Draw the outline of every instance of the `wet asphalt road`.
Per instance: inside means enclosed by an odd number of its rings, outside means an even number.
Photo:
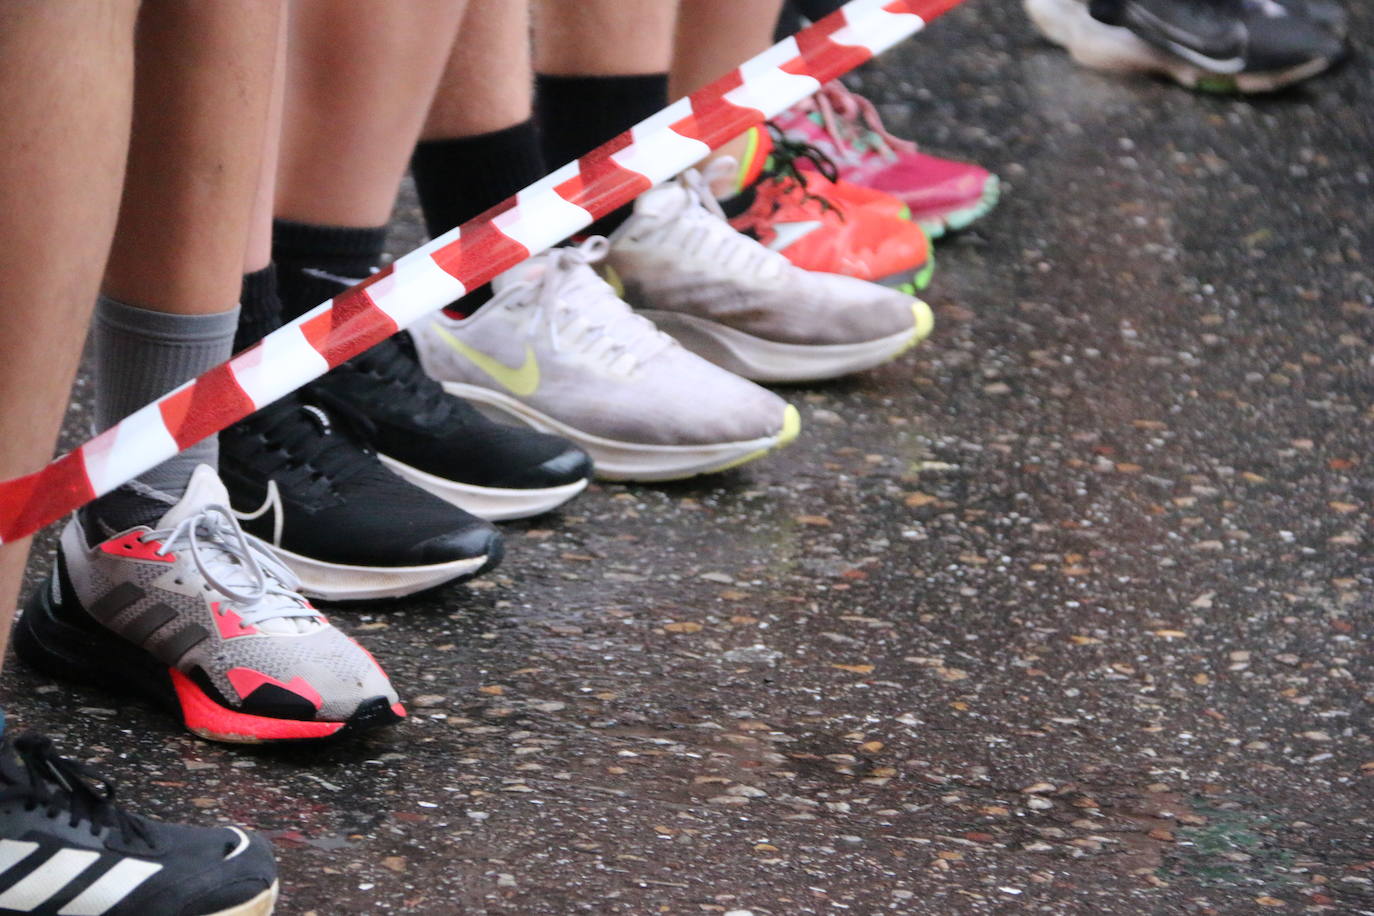
[[[1367,638],[1374,623],[1374,462],[1373,73],[1367,56],[1297,92],[1260,102],[1198,97],[1160,83],[1123,81],[1082,71],[1033,36],[1011,0],[973,0],[862,76],[898,133],[992,166],[1007,182],[1003,205],[974,231],[940,247],[936,335],[904,361],[843,383],[787,391],[806,422],[802,440],[778,456],[724,476],[666,487],[597,486],[560,514],[508,527],[508,559],[495,576],[415,601],[334,612],[388,667],[413,715],[395,731],[312,753],[255,753],[201,743],[143,707],[8,668],[2,685],[10,718],[47,730],[124,780],[128,799],[159,816],[250,824],[275,838],[287,891],[280,913],[650,914],[1374,912],[1374,667]],[[1369,36],[1374,12],[1357,4],[1357,34]],[[418,231],[407,207],[396,248]]]

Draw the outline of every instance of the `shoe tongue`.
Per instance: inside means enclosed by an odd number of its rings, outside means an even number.
[[[492,288],[493,294],[499,294],[513,285],[523,282],[537,282],[547,269],[546,257],[542,256],[536,256],[521,263],[494,278],[492,282]]]
[[[208,465],[202,464],[195,469],[180,501],[167,512],[158,522],[157,528],[172,528],[187,518],[199,514],[204,507],[209,504],[229,505],[230,501],[227,491],[214,469]]]
[[[635,212],[657,217],[669,217],[684,212],[693,204],[692,195],[687,189],[674,182],[654,188],[640,196],[635,204]]]

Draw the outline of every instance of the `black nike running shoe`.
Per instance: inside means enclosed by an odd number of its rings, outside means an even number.
[[[333,370],[314,384],[314,394],[337,413],[354,413],[368,445],[375,449],[386,466],[407,480],[484,519],[499,520],[528,517],[552,510],[583,491],[592,475],[592,462],[586,453],[561,437],[495,422],[464,401],[449,394],[422,370],[409,335],[402,332]],[[322,271],[306,269],[281,271],[280,288],[287,315],[300,314],[346,289],[342,281]]]
[[[327,409],[309,401],[310,394],[288,396],[220,433],[220,473],[243,528],[267,542],[301,580],[300,591],[308,596],[337,601],[399,597],[490,570],[502,558],[502,536],[491,524],[398,477]]]
[[[114,804],[114,783],[95,775],[84,766],[58,755],[47,738],[30,733],[0,744],[0,913],[36,916],[266,916],[273,911],[278,891],[276,867],[267,841],[234,827],[201,827],[167,824],[125,812]]]

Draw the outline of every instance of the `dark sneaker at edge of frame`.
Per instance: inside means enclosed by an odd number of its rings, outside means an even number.
[[[1050,40],[1066,48],[1078,62],[1093,69],[1162,74],[1187,87],[1205,91],[1252,93],[1272,92],[1323,72],[1344,56],[1344,43],[1339,35],[1344,17],[1322,0],[1143,0],[1024,0],[1027,12],[1038,29]]]
[[[220,436],[220,474],[230,494],[234,511],[245,530],[271,544],[280,559],[298,576],[302,594],[329,601],[355,601],[401,597],[486,572],[498,564],[503,554],[502,537],[493,525],[400,478],[357,439],[347,416],[310,402],[310,388],[305,394],[288,396],[225,430]]]
[[[297,591],[295,578],[263,542],[243,532],[230,510],[228,495],[212,468],[201,464],[180,501],[151,490],[133,496],[166,511],[157,520],[115,532],[81,512],[63,530],[53,578],[31,596],[14,629],[15,651],[21,660],[54,677],[77,680],[104,690],[137,694],[172,712],[191,732],[206,739],[234,743],[305,742],[336,738],[397,722],[406,714],[388,678],[368,651],[337,629]]]
[[[270,847],[263,838],[234,827],[200,827],[162,823],[117,808],[114,785],[78,763],[57,754],[48,738],[26,733],[0,743],[0,913],[33,916],[267,916],[273,912],[278,892],[277,874]]]
[[[475,515],[493,521],[530,517],[552,510],[583,492],[593,474],[592,462],[587,453],[562,437],[493,421],[465,401],[448,393],[421,369],[410,334],[402,331],[338,367],[313,384],[312,395],[336,414],[352,413],[367,445],[376,451],[385,465],[406,480]],[[287,314],[299,314],[347,289],[347,279],[311,269],[281,271],[280,287]]]

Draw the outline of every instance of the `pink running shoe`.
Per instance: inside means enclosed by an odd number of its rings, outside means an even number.
[[[774,122],[788,135],[818,147],[835,162],[844,181],[896,196],[910,208],[911,219],[919,223],[933,239],[950,230],[962,229],[991,210],[999,198],[998,178],[979,166],[920,153],[915,143],[895,137],[885,129],[873,104],[835,80],[825,85],[820,92],[777,117]]]

